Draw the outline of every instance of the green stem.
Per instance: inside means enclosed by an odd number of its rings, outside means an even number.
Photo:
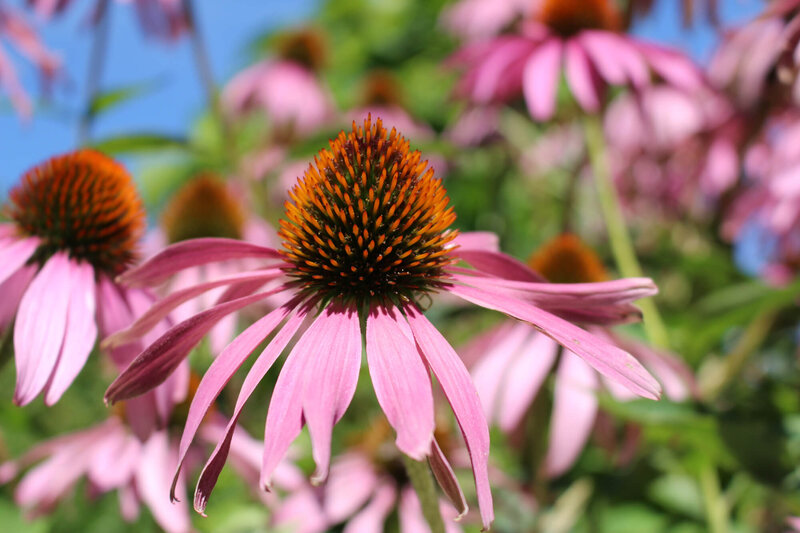
[[[643,273],[635,252],[610,175],[602,129],[598,117],[590,116],[585,119],[585,136],[590,160],[601,208],[605,222],[612,251],[619,273],[624,277],[641,277]],[[639,305],[642,311],[644,328],[650,343],[657,347],[667,348],[669,343],[666,328],[652,298],[640,300]]]
[[[421,504],[423,514],[431,530],[431,533],[445,533],[445,528],[439,505],[439,499],[432,476],[426,462],[419,462],[403,455],[403,462],[407,473],[413,487]]]
[[[729,529],[728,518],[728,506],[720,491],[719,481],[716,469],[711,463],[707,463],[702,466],[699,476],[700,487],[704,502],[706,511],[708,526],[709,533],[728,533]]]
[[[90,54],[86,85],[86,98],[85,107],[79,119],[78,128],[78,146],[83,146],[89,142],[91,133],[91,128],[94,117],[94,112],[92,108],[94,101],[97,96],[105,62],[108,45],[110,23],[109,0],[101,0],[97,7],[97,20],[94,31]]]

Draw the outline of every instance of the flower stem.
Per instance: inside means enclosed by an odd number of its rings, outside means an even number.
[[[230,126],[220,104],[211,64],[203,36],[197,22],[196,14],[192,0],[182,0],[181,4],[191,42],[192,50],[198,75],[205,92],[208,104],[211,108],[213,114],[220,125],[224,147],[232,165],[236,164],[236,150]]]
[[[98,92],[103,72],[108,44],[110,21],[110,0],[100,0],[97,7],[96,20],[90,54],[86,85],[86,98],[85,107],[79,119],[77,136],[79,146],[83,146],[89,141],[91,128],[94,117],[93,104]]]
[[[608,234],[612,252],[620,274],[625,277],[641,277],[643,273],[635,253],[634,249],[611,178],[606,152],[602,128],[597,117],[589,115],[584,122],[587,147],[599,199]],[[638,302],[643,314],[643,323],[648,339],[652,345],[664,348],[668,347],[668,337],[665,325],[651,297]]]
[[[728,533],[729,529],[727,504],[720,491],[719,480],[716,469],[711,463],[706,463],[701,468],[699,475],[699,480],[706,511],[708,526],[709,533]]]
[[[403,455],[403,462],[408,476],[420,502],[422,508],[422,512],[431,530],[431,533],[445,533],[445,528],[439,505],[439,499],[435,487],[434,482],[426,462],[420,462]]]

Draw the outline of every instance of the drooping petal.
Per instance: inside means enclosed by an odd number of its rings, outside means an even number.
[[[201,379],[190,405],[179,447],[178,471],[180,471],[190,446],[197,432],[209,409],[234,374],[260,343],[271,334],[274,329],[293,311],[294,305],[286,305],[271,312],[254,323],[232,341],[212,363]]]
[[[196,486],[194,500],[194,508],[202,514],[228,455],[239,417],[245,404],[274,362],[283,351],[301,325],[306,315],[307,310],[302,310],[296,314],[291,316],[259,356],[255,363],[248,373],[240,391],[232,416],[224,430],[224,436],[218,442],[202,471]],[[187,447],[192,442],[185,432],[182,442],[185,438]],[[182,464],[187,452],[183,451],[180,459]],[[177,481],[178,470],[173,485]]]
[[[605,342],[593,335],[556,316],[535,307],[521,300],[502,294],[464,286],[452,285],[447,290],[466,300],[486,308],[496,310],[530,323],[539,330],[582,358],[600,373],[623,384],[635,393],[647,398],[658,399],[662,388],[658,383],[636,359],[626,352]]]
[[[323,501],[325,513],[332,523],[340,523],[360,509],[376,490],[379,480],[371,461],[363,454],[356,452],[350,452],[337,457],[332,464],[329,477],[324,489]]]
[[[3,282],[25,265],[28,260],[36,250],[39,244],[39,240],[33,237],[16,240],[9,238],[4,239],[0,236],[0,283]]]
[[[119,278],[118,282],[131,286],[149,286],[156,285],[164,281],[173,274],[187,268],[204,264],[235,259],[250,258],[281,259],[279,252],[272,248],[264,247],[238,240],[221,238],[201,238],[179,242],[168,247],[143,263],[123,273]]]
[[[153,434],[142,447],[141,457],[136,474],[136,482],[139,495],[149,508],[158,524],[168,533],[190,533],[192,530],[187,505],[172,503],[169,497],[169,477],[177,463],[176,449],[170,447],[169,439],[165,430]]]
[[[309,429],[312,445],[312,452],[316,465],[316,469],[311,479],[313,483],[320,483],[326,479],[329,467],[331,438],[333,426],[343,415],[353,397],[361,364],[362,342],[358,314],[355,310],[329,305],[310,328],[318,327],[318,344],[304,347],[305,357],[315,357],[314,363],[306,368],[304,393],[302,399],[304,416]]]
[[[536,332],[530,336],[509,367],[503,389],[500,393],[497,421],[500,428],[506,432],[510,432],[517,427],[530,406],[552,367],[558,352],[558,346],[550,337]]]
[[[30,284],[22,298],[14,328],[14,344],[17,373],[17,383],[14,398],[16,405],[25,405],[34,399],[43,389],[52,373],[62,346],[66,327],[68,306],[73,280],[69,259],[66,254],[57,253],[48,260]]]
[[[414,306],[408,306],[405,310],[419,350],[436,377],[453,411],[462,433],[470,456],[483,526],[488,529],[494,517],[491,492],[488,476],[489,432],[478,394],[466,369],[451,346],[431,323]]]
[[[408,330],[408,324],[399,314],[398,310],[375,307],[368,316],[366,327],[366,346],[369,371],[378,401],[390,423],[397,433],[396,444],[399,450],[418,461],[422,460],[429,452],[435,426],[432,393],[429,374],[416,348],[403,329]]]
[[[431,453],[429,459],[429,464],[437,482],[458,513],[457,520],[463,517],[468,512],[468,506],[463,492],[456,476],[435,438],[432,443]]]
[[[361,511],[348,521],[342,533],[381,533],[385,531],[384,524],[387,517],[392,510],[397,498],[396,490],[390,483],[384,483],[377,488],[371,501]]]
[[[466,262],[479,272],[503,279],[535,283],[540,283],[546,280],[517,259],[502,253],[489,251],[464,248],[456,248],[451,253],[453,256],[458,257]]]
[[[125,329],[117,332],[107,338],[103,342],[103,347],[114,347],[138,339],[164,319],[176,308],[185,302],[215,288],[236,283],[249,282],[260,280],[268,281],[281,275],[281,271],[277,269],[262,270],[235,274],[211,281],[202,283],[171,293],[148,308],[146,312],[139,316],[135,322]]]
[[[0,292],[3,296],[0,299],[0,330],[2,330],[12,322],[17,312],[22,297],[30,282],[34,277],[37,271],[37,267],[33,265],[29,265],[19,269],[13,274],[0,284]]]
[[[109,387],[105,395],[106,401],[112,403],[139,395],[152,389],[164,382],[208,331],[222,318],[227,315],[282,290],[282,289],[261,293],[220,304],[176,325],[145,349],[116,379]]]
[[[553,412],[551,420],[548,453],[544,463],[547,475],[554,477],[562,474],[572,466],[586,443],[594,423],[597,411],[597,399],[595,393],[597,378],[593,370],[577,356],[568,351],[564,351],[557,373],[555,386]]]
[[[585,52],[575,40],[569,40],[565,45],[565,73],[568,84],[576,100],[583,109],[588,112],[596,112],[600,106],[600,89],[596,74]]]
[[[496,233],[476,231],[474,232],[465,232],[459,233],[451,243],[451,247],[463,250],[476,250],[494,252],[499,252],[499,238]]]
[[[531,55],[526,64],[523,73],[523,91],[528,109],[532,117],[537,120],[548,120],[554,115],[558,85],[561,71],[562,49],[562,41],[554,36],[542,44]]]
[[[73,283],[68,305],[64,339],[56,366],[45,388],[45,404],[52,405],[58,401],[65,391],[72,383],[84,366],[94,346],[97,337],[95,279],[94,269],[87,263],[71,264]]]

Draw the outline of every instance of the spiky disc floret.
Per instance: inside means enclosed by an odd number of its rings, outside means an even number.
[[[179,190],[166,207],[162,216],[162,223],[170,243],[196,238],[216,237],[241,239],[246,220],[246,216],[241,204],[225,184],[212,175],[202,174],[193,179]]]
[[[141,201],[131,177],[122,166],[107,156],[92,150],[80,150],[75,152],[52,158],[27,172],[10,194],[9,216],[17,225],[22,234],[38,237],[42,241],[33,259],[42,262],[59,250],[67,251],[72,258],[89,262],[97,269],[113,274],[121,273],[135,258],[135,248],[145,226],[145,217]]]
[[[435,290],[446,278],[444,267],[453,262],[446,247],[458,232],[448,229],[456,218],[444,188],[418,151],[410,151],[408,142],[393,130],[388,135],[379,118],[374,125],[369,117],[360,128],[353,122],[353,132],[343,132],[315,157],[314,163],[289,193],[290,201],[286,201],[286,220],[280,220],[285,256],[292,266],[286,273],[299,282],[303,290],[322,298],[362,304],[377,302],[412,300],[420,293]]]
[[[536,252],[532,255],[528,262],[530,266],[552,283],[584,283],[605,281],[609,278],[602,261],[593,250],[574,234],[564,232],[546,243]]]

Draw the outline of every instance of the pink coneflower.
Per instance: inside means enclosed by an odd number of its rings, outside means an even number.
[[[762,14],[742,27],[729,33],[714,56],[709,68],[710,78],[719,86],[728,88],[742,106],[748,107],[760,104],[773,104],[777,101],[791,100],[800,104],[800,80],[797,75],[800,64],[800,0],[777,0],[769,3]]]
[[[509,434],[517,429],[548,375],[552,372],[559,354],[559,345],[527,324],[506,322],[479,337],[464,353],[465,361],[475,360],[471,372],[482,401],[486,417]],[[561,475],[572,466],[589,438],[599,413],[597,394],[603,389],[623,402],[637,397],[629,389],[599,374],[586,362],[565,348],[555,369],[555,386],[547,455],[544,461],[544,473],[549,476]],[[553,282],[599,282],[608,278],[600,259],[573,234],[562,234],[548,243],[530,259],[531,267]],[[688,368],[675,357],[595,326],[589,330],[595,335],[630,352],[663,384],[666,396],[673,401],[685,400],[692,393],[693,379]]]
[[[635,96],[626,94],[613,101],[604,116],[605,132],[616,182],[621,198],[638,212],[651,214],[661,212],[673,216],[682,216],[694,212],[706,212],[722,194],[734,187],[739,179],[741,164],[739,151],[745,140],[746,129],[741,118],[724,98],[711,92],[690,94],[665,85],[646,89]]]
[[[23,476],[15,491],[15,502],[34,517],[50,513],[71,491],[82,477],[88,479],[90,495],[96,496],[113,491],[118,491],[121,514],[126,521],[134,521],[138,516],[140,507],[143,503],[151,512],[157,523],[168,533],[188,533],[192,531],[188,506],[184,504],[171,504],[169,500],[169,476],[177,464],[177,441],[170,439],[167,430],[160,430],[141,440],[129,429],[119,416],[111,416],[108,420],[94,427],[56,438],[38,445],[17,460],[0,465],[0,483],[5,483],[16,477],[21,470],[37,462],[42,461]],[[178,482],[182,491],[186,491],[182,475]]]
[[[141,28],[148,35],[166,40],[172,40],[181,36],[188,28],[187,19],[180,0],[117,0],[120,4],[134,4]],[[27,0],[27,4],[33,8],[37,14],[47,19],[60,15],[73,4],[73,0]],[[93,19],[96,23],[99,14],[103,7],[97,7]]]
[[[11,193],[6,212],[12,222],[0,224],[0,293],[4,295],[0,307],[0,327],[9,325],[16,315],[13,335],[17,380],[14,402],[21,406],[27,404],[43,391],[46,405],[54,404],[70,385],[85,364],[99,334],[108,335],[128,324],[152,305],[152,298],[142,290],[122,288],[113,281],[114,277],[133,263],[145,220],[141,202],[131,177],[122,166],[104,155],[91,150],[82,150],[53,158],[28,171]],[[126,365],[130,362],[128,345],[111,353],[118,365]]]
[[[541,0],[461,0],[446,8],[442,15],[442,22],[449,32],[465,40],[472,41],[493,37],[506,28],[519,18],[529,14],[537,7]]]
[[[273,470],[306,423],[317,468],[311,480],[320,483],[328,476],[332,427],[344,414],[354,394],[362,359],[362,338],[366,339],[367,362],[378,401],[396,433],[398,449],[418,461],[433,454],[434,411],[430,372],[434,373],[457,419],[470,454],[483,523],[488,527],[494,517],[487,471],[489,435],[478,396],[467,371],[451,346],[426,318],[417,302],[440,291],[528,322],[643,396],[657,398],[661,387],[634,358],[544,309],[550,309],[563,316],[602,319],[632,312],[631,300],[656,292],[650,279],[633,279],[601,284],[553,285],[530,279],[514,260],[501,254],[470,248],[484,236],[460,235],[450,228],[455,216],[441,182],[401,136],[367,120],[348,134],[343,132],[320,153],[290,194],[281,228],[282,250],[226,239],[200,239],[176,244],[121,277],[126,283],[140,286],[159,282],[184,268],[235,258],[263,258],[263,268],[194,287],[197,292],[227,284],[228,300],[177,325],[144,351],[112,384],[105,397],[112,402],[135,396],[163,381],[210,328],[226,314],[277,293],[290,294],[292,299],[245,330],[218,356],[204,376],[190,409],[181,449],[184,454],[209,406],[248,356],[265,338],[276,332],[245,379],[231,420],[234,425],[248,397],[306,320],[312,323],[300,334],[280,372],[267,413],[261,485],[269,489]],[[195,506],[202,511],[224,462],[233,425],[219,443],[198,482]],[[177,292],[155,306],[142,320],[152,320],[183,300]],[[271,291],[256,292],[261,285],[280,278],[285,284]],[[474,268],[455,267],[458,258],[470,263]],[[123,332],[113,342],[130,338]]]
[[[742,189],[734,200],[730,210],[726,214],[722,230],[724,236],[731,241],[742,242],[750,233],[750,238],[770,245],[756,270],[758,274],[775,283],[789,282],[800,269],[800,151],[797,144],[800,140],[800,118],[796,112],[786,112],[767,121],[759,138],[748,149],[745,165],[746,180]]]
[[[537,120],[549,120],[555,112],[558,86],[563,71],[570,91],[582,109],[588,112],[596,112],[601,108],[606,86],[630,86],[638,89],[651,84],[655,74],[667,83],[685,89],[695,89],[701,85],[701,75],[691,61],[674,51],[619,33],[620,17],[610,0],[544,0],[538,7],[532,19],[525,22],[518,34],[500,36],[490,41],[468,45],[454,56],[453,61],[464,66],[466,71],[457,88],[459,94],[478,104],[503,103],[524,96],[530,115]]]
[[[19,81],[11,58],[6,54],[2,40],[6,40],[19,53],[33,63],[39,71],[46,82],[51,81],[55,76],[60,66],[60,60],[45,47],[37,34],[20,13],[0,3],[0,87],[7,92],[12,103],[19,114],[26,117],[30,115],[32,106],[29,97]]]
[[[331,117],[333,112],[332,97],[316,75],[324,60],[324,46],[318,33],[309,29],[287,33],[279,43],[277,57],[259,62],[236,75],[226,86],[222,95],[222,102],[227,112],[236,115],[242,115],[256,110],[264,113],[280,138],[291,138],[295,135],[306,135],[314,131]]]
[[[153,255],[168,245],[195,238],[227,238],[262,244],[274,242],[274,229],[265,221],[251,214],[246,209],[241,195],[212,174],[202,174],[193,178],[174,195],[164,209],[160,226],[150,233],[145,243],[147,251]],[[233,260],[183,270],[166,285],[158,290],[163,293],[179,291],[217,278],[227,276],[248,268],[248,260]],[[213,305],[225,290],[221,287],[199,295],[176,308],[171,316],[179,321],[186,319]],[[219,353],[233,337],[236,328],[237,314],[230,314],[210,331],[210,345],[213,353]]]

